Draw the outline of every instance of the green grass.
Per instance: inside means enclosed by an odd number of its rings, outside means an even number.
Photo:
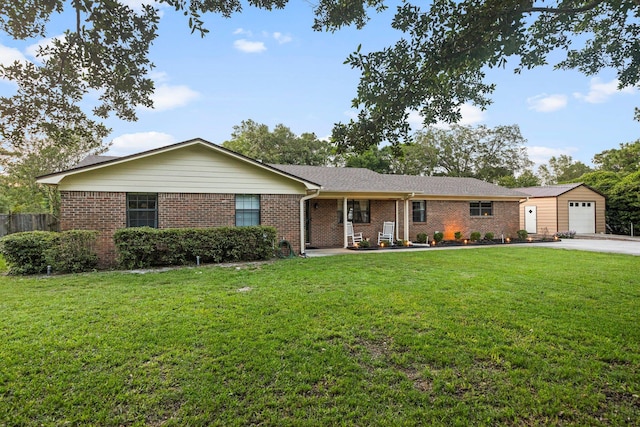
[[[476,250],[391,253],[291,260],[239,267],[208,267],[139,274],[116,272],[36,278],[0,277],[0,425],[170,425],[293,425],[632,425],[640,421],[640,261],[637,257],[539,248],[485,248]]]

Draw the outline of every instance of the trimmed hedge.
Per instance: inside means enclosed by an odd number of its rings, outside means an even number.
[[[54,245],[45,251],[45,255],[48,265],[52,266],[53,271],[58,272],[74,273],[93,270],[98,266],[98,256],[95,250],[95,243],[99,234],[98,231],[86,230],[69,230],[57,234]]]
[[[16,233],[5,236],[0,241],[0,252],[4,257],[9,267],[9,274],[23,275],[45,273],[49,264],[55,272],[77,272],[90,270],[96,267],[98,258],[93,245],[99,232],[87,230],[72,230],[63,232],[32,231]]]
[[[276,229],[272,227],[252,226],[250,227],[188,228],[176,228],[158,229],[147,227],[124,228],[117,231],[114,235],[115,244],[118,254],[119,265],[123,268],[145,268],[155,266],[194,264],[198,255],[203,263],[212,263],[264,260],[274,257],[274,242],[276,238]]]

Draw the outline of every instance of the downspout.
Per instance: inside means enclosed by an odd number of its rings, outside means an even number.
[[[310,199],[317,197],[320,193],[320,189],[318,189],[315,194],[311,194],[301,198],[300,201],[300,253],[303,257],[305,254],[306,245],[305,232],[305,213],[304,215],[305,202]]]

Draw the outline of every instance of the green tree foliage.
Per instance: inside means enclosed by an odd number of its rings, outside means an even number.
[[[59,213],[59,196],[56,188],[36,183],[36,177],[72,167],[89,154],[100,154],[108,150],[108,145],[103,145],[100,141],[92,140],[82,140],[77,138],[73,141],[68,141],[63,145],[51,140],[31,139],[26,140],[17,150],[0,155],[0,165],[4,172],[0,179],[0,187],[2,191],[4,203],[0,203],[3,212],[26,212],[33,213],[46,212],[55,214]]]
[[[425,4],[407,1],[398,6],[391,26],[403,34],[395,44],[380,51],[364,53],[360,48],[348,57],[347,64],[361,72],[361,78],[353,104],[359,111],[357,119],[345,124],[340,123],[335,126],[333,136],[340,149],[351,146],[363,149],[384,140],[396,144],[408,138],[409,125],[407,120],[410,112],[416,111],[423,115],[425,126],[439,121],[456,122],[460,117],[460,106],[470,102],[482,108],[488,106],[495,84],[486,81],[486,68],[505,67],[508,61],[516,64],[515,72],[547,64],[552,58],[561,57],[554,67],[564,69],[576,69],[587,75],[593,75],[605,68],[617,69],[620,87],[635,86],[640,78],[640,62],[636,56],[639,31],[637,20],[640,4],[632,0],[557,0],[553,1],[533,0],[464,0],[460,1],[435,1]]]
[[[536,175],[530,170],[526,170],[517,176],[511,175],[503,176],[499,178],[497,184],[504,187],[511,188],[532,187],[539,186],[541,183],[540,178]]]
[[[224,147],[252,158],[258,159],[266,163],[322,166],[328,164],[332,150],[332,146],[329,142],[318,139],[313,133],[304,133],[298,137],[289,128],[281,124],[276,125],[271,132],[267,125],[257,123],[252,120],[247,120],[234,127],[231,139],[222,143]]]
[[[585,174],[592,171],[590,167],[579,161],[574,161],[572,157],[568,155],[561,155],[557,157],[554,156],[550,158],[547,165],[541,165],[538,169],[538,173],[545,186],[562,183],[571,182]]]
[[[526,140],[523,138],[517,125],[501,126],[490,128],[483,126],[474,127],[454,125],[449,129],[430,128],[417,133],[415,140],[415,145],[424,147],[425,156],[432,156],[426,166],[432,169],[432,174],[459,177],[473,177],[491,182],[497,182],[500,177],[507,175],[514,175],[534,165],[529,159],[525,147]]]
[[[352,152],[341,155],[337,160],[343,167],[358,168],[364,168],[372,170],[379,173],[386,174],[393,173],[392,164],[394,160],[394,156],[389,147],[384,147],[379,150],[376,146],[372,146],[367,150],[361,153],[356,153]]]
[[[593,161],[597,168],[602,170],[616,172],[631,173],[640,170],[640,140],[630,143],[621,143],[619,149],[614,149],[606,150],[594,156]]]
[[[395,156],[392,160],[392,171],[397,174],[427,176],[433,175],[436,169],[438,160],[438,152],[436,147],[426,138],[419,136],[409,143],[400,145],[400,156]]]
[[[589,172],[571,181],[574,182],[581,182],[606,196],[610,194],[615,186],[619,183],[622,178],[620,174],[612,171],[596,170],[597,171]]]
[[[385,140],[395,145],[408,138],[408,116],[411,111],[421,112],[426,125],[441,120],[453,122],[460,118],[460,106],[467,102],[483,107],[489,104],[494,85],[485,81],[485,68],[503,66],[513,57],[518,61],[515,71],[546,64],[551,53],[566,52],[566,57],[555,65],[559,68],[574,68],[591,76],[607,66],[616,69],[621,87],[637,85],[640,76],[637,49],[639,3],[633,0],[526,0],[429,1],[426,5],[405,1],[397,7],[391,26],[402,34],[396,44],[376,52],[364,53],[359,49],[348,57],[347,64],[363,73],[352,105],[360,110],[357,120],[335,126],[333,136],[340,149],[352,147],[362,151]],[[165,5],[184,16],[191,31],[203,35],[207,33],[204,15],[208,13],[228,17],[248,6],[269,10],[284,8],[289,0],[161,0],[135,11],[122,0],[50,0],[46,1],[0,1],[0,30],[15,40],[52,37],[50,22],[67,23],[66,30],[40,49],[37,62],[20,62],[0,67],[0,77],[17,83],[15,96],[0,98],[0,134],[6,143],[18,146],[29,136],[49,139],[61,144],[76,137],[104,137],[109,131],[98,121],[113,114],[122,119],[136,120],[135,107],[152,105],[153,81],[148,77],[153,65],[149,56],[150,47],[157,36],[160,13],[158,6]],[[384,0],[319,0],[310,5],[315,15],[314,30],[335,31],[346,25],[365,26],[369,12],[387,9]],[[96,120],[78,106],[90,92],[99,93],[99,100],[91,111]]]
[[[622,234],[629,234],[633,222],[636,233],[640,232],[639,228],[640,224],[640,170],[625,176],[614,186],[609,194],[607,202],[610,207],[609,212],[616,213],[608,218],[609,226],[613,231]]]

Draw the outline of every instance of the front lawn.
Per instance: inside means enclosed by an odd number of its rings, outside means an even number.
[[[640,421],[640,258],[630,256],[568,251],[546,248],[498,248],[354,255],[282,261],[238,267],[205,267],[139,274],[117,272],[34,278],[0,276],[0,425],[153,425],[281,425],[558,425],[632,425]]]

